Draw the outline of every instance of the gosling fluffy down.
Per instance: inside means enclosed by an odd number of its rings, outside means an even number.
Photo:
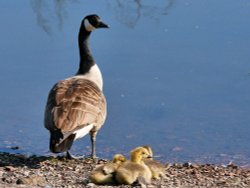
[[[143,159],[144,163],[148,166],[152,173],[152,178],[157,179],[163,178],[167,176],[166,175],[165,172],[166,174],[165,166],[161,163],[158,161],[153,160],[153,158],[145,158],[147,159]],[[143,146],[143,148],[147,149],[151,156],[153,157],[153,152],[150,146]]]
[[[136,148],[130,152],[131,159],[122,164],[116,171],[115,176],[116,181],[120,184],[125,184],[129,185],[132,184],[137,181],[140,183],[145,184],[150,184],[151,182],[152,174],[149,168],[149,167],[144,164],[143,159],[150,157],[151,157],[150,154],[147,149],[146,149],[142,147],[138,147]]]
[[[115,154],[117,155],[114,155],[112,162],[106,163],[108,164],[101,165],[95,169],[91,172],[90,177],[89,177],[91,182],[99,185],[112,184],[114,184],[115,183],[114,178],[114,173],[117,168],[123,163],[126,161],[126,157],[120,154]]]

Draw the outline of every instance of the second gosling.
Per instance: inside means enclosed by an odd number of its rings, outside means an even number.
[[[153,158],[145,158],[147,159],[143,159],[144,163],[148,166],[152,173],[152,178],[157,179],[163,178],[166,177],[166,171],[165,166],[158,161],[153,160]],[[153,152],[150,146],[143,146],[143,148],[147,149],[151,156],[153,157]]]
[[[152,174],[149,168],[149,167],[144,164],[143,159],[150,157],[151,157],[150,154],[147,149],[146,149],[142,147],[138,147],[136,148],[130,152],[130,155],[131,159],[122,164],[116,171],[115,176],[116,181],[120,184],[124,184],[128,185],[132,184],[136,182],[144,184],[150,184],[151,182]]]
[[[123,163],[126,161],[126,157],[120,154],[116,154],[115,156],[114,154],[113,160],[107,164],[101,165],[92,171],[89,178],[92,183],[100,185],[113,184],[115,183],[114,178],[114,173],[117,168]]]

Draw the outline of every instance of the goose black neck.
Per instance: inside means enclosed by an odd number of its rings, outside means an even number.
[[[80,57],[80,62],[79,69],[77,73],[77,75],[81,74],[85,74],[89,72],[90,68],[95,64],[93,57],[90,51],[88,43],[91,32],[88,31],[84,28],[82,26],[79,32],[78,41]]]

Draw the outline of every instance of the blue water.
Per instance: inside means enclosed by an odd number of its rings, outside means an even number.
[[[101,157],[109,158],[115,153],[121,152],[126,153],[134,147],[147,144],[151,146],[160,160],[174,162],[190,161],[208,163],[226,163],[232,161],[237,164],[250,164],[250,86],[250,4],[248,0],[167,0],[163,1],[135,0],[118,1],[108,0],[79,1],[75,0],[60,1],[52,0],[9,1],[5,0],[0,2],[0,21],[1,25],[0,36],[0,79],[1,83],[0,106],[0,151],[18,152],[28,154],[50,155],[48,148],[49,134],[43,126],[43,114],[48,93],[53,84],[58,81],[74,74],[78,67],[79,58],[77,42],[77,35],[81,19],[87,14],[96,13],[107,23],[112,27],[108,30],[97,30],[91,36],[90,44],[95,59],[102,71],[104,79],[104,90],[108,103],[108,118],[97,138],[97,154]],[[72,149],[75,154],[90,154],[89,136],[76,142]],[[11,150],[12,146],[20,146],[18,150]]]

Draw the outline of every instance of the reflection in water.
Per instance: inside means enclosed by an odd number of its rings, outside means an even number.
[[[124,24],[130,28],[134,28],[141,17],[147,17],[151,19],[157,19],[157,17],[163,15],[167,15],[169,10],[173,5],[175,0],[155,1],[150,2],[146,2],[142,0],[125,0],[127,1],[121,0],[117,0],[116,3],[110,3],[109,7],[112,7],[115,11],[116,17],[120,22]]]
[[[66,7],[67,3],[73,3],[79,1],[77,0],[55,0],[51,1],[41,0],[31,0],[31,6],[36,15],[38,24],[46,33],[51,34],[52,32],[51,26],[50,26],[52,22],[55,23],[51,19],[55,18],[55,20],[58,24],[59,29],[61,29],[63,25],[63,20],[66,15]]]
[[[175,0],[170,0],[146,2],[143,0],[120,0],[112,1],[114,0],[106,2],[111,9],[114,10],[114,13],[118,21],[130,28],[134,28],[140,19],[142,17],[146,17],[152,19],[157,19],[157,17],[163,15],[167,15],[169,10],[174,4]],[[52,34],[52,30],[51,26],[54,21],[58,24],[59,29],[61,29],[63,25],[63,20],[66,15],[67,11],[66,12],[66,7],[69,3],[73,3],[80,2],[77,0],[55,0],[51,1],[41,0],[31,0],[31,6],[36,15],[38,24],[47,34]],[[55,20],[50,20],[54,18]]]

